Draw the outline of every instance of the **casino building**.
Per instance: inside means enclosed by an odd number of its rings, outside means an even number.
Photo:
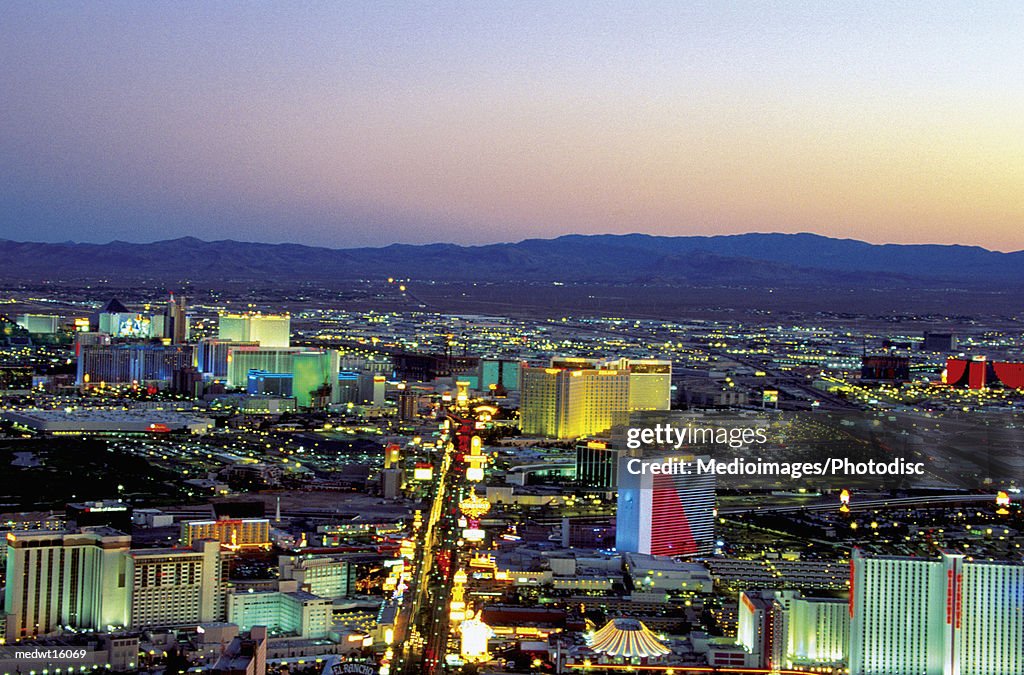
[[[976,357],[972,359],[948,358],[943,381],[950,386],[965,386],[977,390],[984,389],[993,384],[999,383],[1010,389],[1024,389],[1024,363],[1012,362],[990,361],[983,357]]]

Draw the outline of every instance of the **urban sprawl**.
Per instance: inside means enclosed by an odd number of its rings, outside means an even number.
[[[434,311],[416,300],[414,281],[366,283],[380,309],[354,308],[315,290],[267,301],[251,293],[186,288],[174,293],[89,284],[0,290],[0,673],[380,673],[797,673],[955,675],[1024,674],[1024,454],[1024,337],[1019,326],[929,315],[899,321],[829,314],[750,320],[455,314]],[[848,457],[822,448],[853,448],[848,464],[916,468],[825,482],[814,472],[758,472],[633,470],[639,464],[680,461],[682,429],[722,418],[757,435],[726,434],[725,456],[699,447],[685,461],[726,466],[740,448],[770,467]]]

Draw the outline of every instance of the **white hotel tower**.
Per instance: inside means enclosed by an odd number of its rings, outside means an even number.
[[[1024,565],[1014,563],[975,561],[953,552],[943,552],[939,560],[889,556],[869,556],[856,549],[851,561],[850,636],[850,675],[1018,675],[1024,672]]]

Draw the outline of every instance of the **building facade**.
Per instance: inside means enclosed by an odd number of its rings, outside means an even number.
[[[943,552],[938,560],[889,556],[872,556],[855,549],[851,562],[851,592],[849,610],[851,618],[849,667],[851,675],[867,675],[884,672],[911,672],[926,675],[1010,675],[1024,671],[1024,564],[970,560],[956,552]]]
[[[219,315],[218,336],[221,340],[226,340],[246,342],[257,342],[261,347],[270,348],[286,348],[290,346],[290,315],[236,314],[227,313]]]
[[[181,522],[181,545],[186,546],[192,546],[194,542],[202,540],[213,540],[230,549],[261,548],[270,548],[270,523],[268,519],[251,518],[239,519],[225,518],[220,520],[186,521]]]
[[[224,599],[226,571],[217,541],[196,541],[187,549],[167,548],[133,550],[128,555],[127,575],[131,582],[129,625],[132,630],[169,627],[225,620],[226,611]]]
[[[339,356],[336,350],[303,351],[294,355],[292,363],[292,389],[297,406],[305,408],[321,408],[340,401],[340,389],[338,385],[339,365]]]
[[[96,527],[74,532],[31,531],[7,532],[7,557],[4,611],[6,615],[6,639],[10,642],[55,634],[65,625],[81,629],[105,630],[127,626],[129,590],[127,581],[126,554],[130,545],[130,536],[107,527]]]
[[[629,470],[626,463],[636,458],[620,457],[618,470],[619,482],[616,519],[616,549],[621,552],[627,552],[669,556],[690,556],[710,554],[714,548],[715,502],[716,475],[712,473],[659,474]]]
[[[217,338],[205,338],[196,343],[195,354],[195,367],[205,375],[215,379],[225,379],[228,374],[228,356],[230,348],[239,347],[258,347],[258,343],[250,341],[240,341],[224,340]]]
[[[607,431],[616,424],[623,424],[628,420],[629,404],[629,372],[611,369],[596,369],[542,368],[524,367],[520,377],[521,386],[520,425],[523,433],[559,439],[573,439]]]
[[[295,580],[298,584],[298,588],[321,597],[332,599],[348,596],[355,585],[355,569],[343,557],[335,555],[305,555],[301,556],[282,556],[278,559],[281,580]]]
[[[264,626],[272,633],[287,634],[309,639],[325,638],[329,632],[332,612],[330,600],[300,590],[289,590],[295,582],[281,582],[279,590],[232,593],[228,594],[228,621],[239,626],[240,630],[245,631],[257,626]]]
[[[257,347],[247,346],[233,347],[229,348],[227,360],[227,386],[232,387],[245,388],[248,384],[248,377],[251,370],[265,371],[269,373],[292,373],[295,354],[303,350],[296,348],[282,348],[266,347],[262,346]]]
[[[77,385],[86,385],[138,383],[157,381],[168,382],[173,378],[175,372],[192,365],[194,357],[191,346],[178,345],[172,346],[147,344],[91,345],[80,345],[77,366]]]

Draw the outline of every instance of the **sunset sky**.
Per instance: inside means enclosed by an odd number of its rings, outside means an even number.
[[[756,2],[441,2],[211,3],[137,2],[7,2],[0,5],[0,238],[43,241],[149,241],[187,235],[342,247],[444,241],[482,243],[574,233],[642,232],[667,235],[806,231],[878,242],[968,243],[1007,251],[1024,248],[1024,3]]]

